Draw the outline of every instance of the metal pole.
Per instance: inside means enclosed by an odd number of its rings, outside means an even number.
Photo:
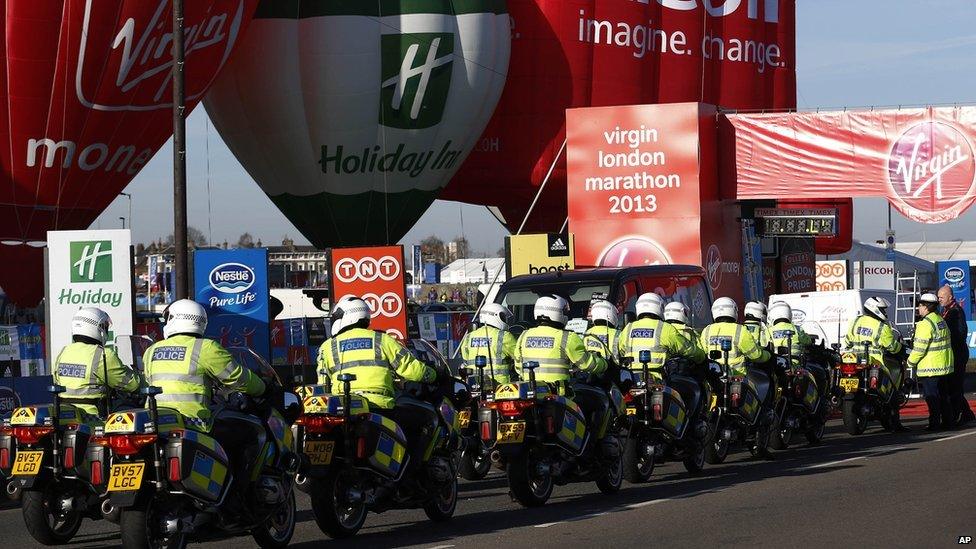
[[[126,227],[126,219],[124,216],[120,216],[119,218],[121,222],[121,228],[124,230]]]
[[[173,0],[173,79],[174,158],[174,238],[176,299],[186,299],[189,293],[188,276],[187,231],[187,207],[185,145],[185,101],[184,78],[184,37],[183,0]]]
[[[132,197],[130,193],[120,192],[119,194],[127,198],[128,202],[128,215],[127,219],[130,230],[132,225]]]

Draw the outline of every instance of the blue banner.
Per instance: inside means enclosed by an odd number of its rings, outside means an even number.
[[[271,358],[269,322],[269,293],[267,261],[267,249],[212,250],[199,250],[194,253],[194,283],[196,300],[207,309],[209,319],[206,335],[217,340],[225,347],[248,347],[270,362]]]
[[[955,261],[942,261],[936,262],[936,268],[940,281],[939,286],[948,285],[952,290],[955,298],[964,312],[967,321],[972,320],[972,302],[971,293],[972,285],[970,271],[970,266],[968,261]]]

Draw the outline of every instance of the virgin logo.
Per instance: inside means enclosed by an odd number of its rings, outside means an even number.
[[[149,18],[127,18],[108,45],[106,35],[97,31],[98,27],[107,18],[114,18],[118,6],[111,3],[87,0],[85,10],[76,76],[76,91],[79,101],[88,108],[105,111],[144,111],[170,107],[172,56],[172,6],[170,0],[160,0]],[[246,11],[246,0],[238,0],[232,3],[215,2],[199,17],[192,19],[186,14],[184,32],[184,48],[186,59],[204,73],[190,74],[192,68],[188,66],[186,102],[199,98],[227,59],[235,45]],[[187,11],[196,14],[199,8]],[[216,6],[229,6],[223,10]]]
[[[608,246],[599,254],[598,266],[615,266],[613,267],[671,264],[672,259],[665,249],[658,243],[646,237],[640,236],[628,236],[615,241]]]
[[[721,283],[723,271],[722,266],[722,260],[720,251],[717,245],[711,244],[707,250],[705,266],[710,287],[714,290],[718,289]]]
[[[893,144],[889,155],[888,168],[889,193],[893,203],[912,220],[930,223],[942,222],[956,217],[970,205],[976,197],[976,166],[973,147],[967,138],[953,126],[940,122],[924,122],[905,131]]]

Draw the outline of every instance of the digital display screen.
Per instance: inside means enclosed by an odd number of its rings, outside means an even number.
[[[756,217],[760,235],[766,237],[803,237],[836,236],[837,232],[836,219],[836,214],[832,212],[828,213],[822,211],[810,212],[791,210],[767,210],[757,211]]]

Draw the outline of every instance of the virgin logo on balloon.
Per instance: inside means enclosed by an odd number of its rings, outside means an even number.
[[[120,7],[114,3],[87,0],[79,50],[75,86],[78,99],[85,107],[105,111],[134,111],[170,108],[172,25],[170,15],[172,11],[170,0],[160,0],[151,18],[143,23],[132,17],[126,19],[112,41],[112,49],[108,59],[98,56],[85,57],[90,47],[97,52],[101,52],[101,44],[91,41],[103,37],[97,32],[89,32],[90,27],[103,25],[106,18],[114,21]],[[197,21],[187,20],[185,30],[185,54],[189,63],[193,53],[212,48],[214,57],[222,65],[232,51],[244,20],[246,4],[245,0],[238,0],[235,8],[222,12],[215,10],[207,12],[206,17]],[[203,94],[211,79],[186,78],[188,86],[197,86],[187,90],[187,100],[194,100]],[[105,70],[116,75],[114,88],[98,78]]]
[[[924,122],[908,129],[893,143],[888,159],[888,179],[890,196],[894,204],[912,220],[933,223],[949,220],[957,216],[976,199],[976,166],[973,146],[961,132],[949,124],[938,122]]]
[[[400,262],[392,256],[384,256],[378,259],[371,257],[367,257],[357,260],[350,258],[344,258],[338,261],[335,266],[335,275],[338,280],[345,283],[350,283],[354,281],[372,282],[378,279],[387,282],[396,280],[399,276],[401,271]]]

